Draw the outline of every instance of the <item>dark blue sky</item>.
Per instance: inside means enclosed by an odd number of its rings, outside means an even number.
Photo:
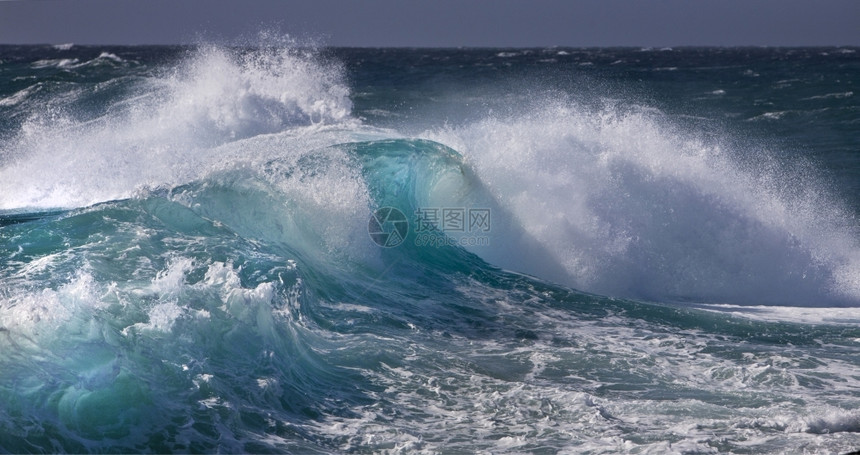
[[[756,45],[779,46],[802,45],[860,45],[860,0],[546,0],[542,1],[504,0],[437,0],[420,2],[407,0],[324,0],[302,1],[268,0],[0,0],[0,43],[155,44],[191,43],[206,40],[231,42],[265,29],[317,44],[340,46],[609,46]]]

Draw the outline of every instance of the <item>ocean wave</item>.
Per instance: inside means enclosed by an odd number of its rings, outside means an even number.
[[[28,99],[31,95],[39,91],[42,86],[41,83],[38,83],[23,89],[9,96],[4,98],[0,98],[0,107],[10,107],[18,105],[22,103]]]
[[[797,111],[775,111],[771,112],[767,112],[747,119],[747,121],[775,120],[779,120],[783,118],[787,115],[795,113]]]
[[[23,207],[77,207],[130,196],[139,188],[181,184],[200,177],[223,161],[215,149],[220,145],[254,136],[304,128],[317,129],[350,121],[351,102],[339,67],[297,50],[268,48],[248,53],[234,53],[217,47],[205,47],[172,70],[152,77],[127,79],[123,84],[133,102],[121,98],[99,118],[78,120],[74,113],[52,105],[33,108],[18,134],[0,144],[2,155],[16,158],[0,169],[0,209]],[[84,102],[90,92],[78,88],[62,95],[74,102]],[[115,62],[118,57],[104,53],[90,62],[104,61]],[[73,60],[42,62],[46,65],[71,65]]]
[[[61,451],[116,451],[142,445],[167,452],[193,446],[237,451],[382,450],[395,446],[410,450],[472,449],[529,451],[543,447],[630,450],[709,450],[715,437],[730,450],[772,451],[774,444],[796,444],[797,435],[856,434],[856,413],[844,408],[810,405],[797,399],[825,402],[857,393],[857,381],[846,381],[855,365],[833,352],[859,331],[850,327],[739,321],[729,315],[587,295],[521,275],[504,272],[470,256],[419,248],[381,249],[364,236],[376,260],[345,258],[325,244],[328,227],[354,224],[350,217],[331,209],[331,196],[313,195],[314,179],[327,179],[357,160],[365,171],[342,177],[370,181],[368,194],[384,203],[469,194],[455,190],[464,158],[440,144],[423,141],[383,140],[334,146],[291,160],[272,162],[266,171],[230,170],[188,185],[7,226],[0,234],[44,239],[38,244],[23,244],[18,259],[0,271],[0,376],[16,389],[0,388],[3,450],[18,451],[27,443],[43,448],[58,443]],[[44,430],[29,426],[17,411],[35,408],[58,426]],[[427,177],[427,169],[438,169],[443,177],[424,185],[408,176]],[[809,439],[810,447],[844,447],[830,439]],[[395,171],[402,179],[378,179]],[[339,200],[355,192],[344,187]],[[654,440],[636,439],[645,432]]]
[[[840,99],[849,98],[855,94],[851,91],[846,92],[830,93],[823,95],[818,95],[801,99],[803,100],[807,100],[830,99]]]
[[[369,128],[350,116],[351,103],[339,67],[322,64],[315,56],[270,49],[235,55],[218,48],[203,48],[169,75],[146,79],[135,103],[92,122],[29,122],[16,140],[3,144],[9,156],[20,157],[3,167],[0,183],[5,189],[0,209],[74,207],[136,196],[218,177],[231,180],[260,173],[304,214],[318,213],[306,219],[292,214],[281,228],[317,243],[319,251],[337,251],[346,259],[373,256],[366,248],[354,248],[366,229],[366,215],[372,208],[398,204],[410,217],[423,206],[490,209],[494,218],[492,237],[470,244],[452,232],[445,236],[491,264],[598,294],[663,301],[816,306],[856,305],[860,297],[860,248],[844,220],[847,212],[813,180],[767,160],[742,164],[731,151],[673,127],[664,114],[654,109],[587,108],[565,101],[550,102],[509,118],[492,117],[422,135],[436,143],[402,139],[399,132]],[[244,223],[251,232],[280,229],[275,225]],[[253,212],[206,214],[233,219],[238,213],[255,220]],[[411,197],[390,201],[383,195],[398,191]],[[321,166],[306,175],[300,162]],[[448,164],[449,156],[463,154],[465,161]],[[46,168],[48,162],[66,165]]]
[[[38,60],[32,63],[31,67],[35,69],[40,69],[52,67],[57,68],[69,68],[73,67],[78,64],[80,60],[76,58],[68,59],[67,57],[62,59],[48,59]]]
[[[660,300],[807,305],[856,305],[860,296],[860,247],[845,218],[850,216],[834,196],[826,196],[807,170],[794,171],[767,160],[741,165],[732,152],[717,144],[710,144],[665,124],[660,113],[627,113],[611,109],[601,112],[551,102],[514,118],[491,118],[457,128],[427,133],[427,137],[450,145],[461,152],[499,202],[550,253],[548,258],[561,264],[567,276],[551,278],[575,288],[603,294]],[[507,261],[501,266],[550,278]]]
[[[844,453],[860,445],[858,359],[860,346],[860,253],[854,209],[847,208],[817,165],[733,135],[791,125],[792,117],[761,123],[728,122],[716,131],[721,112],[747,112],[742,96],[708,96],[717,113],[646,102],[622,90],[588,92],[596,83],[559,90],[553,85],[580,67],[558,56],[564,77],[554,79],[539,61],[555,49],[499,60],[496,50],[325,50],[256,43],[255,47],[89,48],[60,51],[86,68],[18,68],[47,80],[13,79],[2,95],[21,99],[2,108],[14,113],[0,147],[0,452],[215,452],[248,453],[413,452]],[[797,75],[796,66],[775,78],[771,61],[731,49],[716,52],[743,62],[696,76],[690,93],[705,96],[744,68],[761,71],[763,84]],[[619,49],[569,51],[639,88],[644,82],[612,60],[634,61],[645,54]],[[678,50],[660,55],[660,66],[685,65],[702,50]],[[55,56],[57,49],[35,48],[32,59]],[[786,97],[783,109],[794,110],[799,97]],[[786,60],[790,51],[760,51]],[[851,163],[848,153],[826,163]],[[752,89],[737,84],[732,95]],[[331,60],[342,51],[346,64]]]
[[[281,177],[266,176],[267,182],[306,210],[348,216],[338,221],[294,218],[296,224],[322,222],[328,229],[323,248],[352,254],[350,243],[362,232],[366,211],[388,203],[384,196],[388,175],[408,175],[415,192],[402,209],[409,214],[422,207],[491,208],[497,219],[491,249],[466,244],[466,250],[497,266],[600,294],[661,301],[820,306],[855,305],[860,298],[858,244],[837,198],[823,191],[810,169],[794,171],[765,157],[750,163],[736,158],[742,153],[678,128],[657,108],[625,107],[607,100],[605,108],[585,107],[569,100],[536,100],[507,117],[482,115],[465,123],[417,135],[436,143],[406,138],[402,132],[372,128],[351,116],[352,105],[342,66],[304,49],[275,47],[243,50],[202,46],[167,70],[122,82],[124,95],[96,119],[78,120],[69,112],[34,112],[15,137],[2,143],[4,166],[0,173],[0,209],[79,207],[173,189],[195,182],[281,168]],[[322,163],[337,157],[338,164],[319,168],[303,181],[296,181],[297,159]],[[372,177],[367,156],[387,174]],[[91,93],[78,88],[64,95],[80,100]],[[461,164],[441,164],[453,153],[465,157]],[[789,111],[779,111],[756,117],[778,120]],[[95,60],[117,61],[120,57],[104,51]],[[27,97],[19,91],[9,103]]]

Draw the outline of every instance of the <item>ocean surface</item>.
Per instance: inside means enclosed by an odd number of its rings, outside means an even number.
[[[860,48],[503,49],[351,49],[305,46],[270,35],[250,45],[165,47],[0,46],[0,452],[509,453],[844,453],[860,449]]]

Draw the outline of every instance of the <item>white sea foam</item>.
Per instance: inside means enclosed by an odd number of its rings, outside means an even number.
[[[527,251],[512,251],[509,258],[493,259],[497,265],[547,278],[588,291],[611,295],[660,300],[695,300],[715,303],[768,304],[819,306],[860,304],[860,245],[850,226],[850,214],[833,195],[828,195],[811,169],[794,170],[769,158],[766,151],[752,149],[744,154],[677,129],[658,113],[610,106],[599,111],[549,100],[544,106],[527,109],[516,117],[483,119],[460,127],[428,132],[426,136],[459,150],[500,203],[547,252],[544,262],[562,265],[565,276],[554,275],[519,260]],[[514,240],[494,239],[493,245],[516,245]]]
[[[87,339],[88,315],[94,310],[103,306],[99,297],[99,285],[95,283],[91,274],[83,270],[70,280],[55,289],[49,288],[31,290],[26,287],[15,289],[11,295],[6,295],[0,303],[0,327],[11,333],[15,343],[34,344],[42,348],[49,347],[71,335],[77,337],[82,334]],[[30,273],[25,270],[22,275],[27,277]],[[8,354],[15,354],[9,350]]]
[[[122,99],[107,116],[84,123],[56,107],[40,112],[36,110],[13,139],[0,143],[0,155],[14,158],[0,169],[0,209],[27,207],[79,207],[106,200],[128,197],[140,188],[176,185],[201,177],[226,161],[250,158],[246,149],[244,157],[225,157],[212,148],[226,143],[262,134],[318,128],[350,121],[351,104],[340,67],[322,61],[311,53],[291,48],[265,48],[255,52],[237,53],[214,47],[204,47],[170,73],[141,82],[134,88],[133,103]],[[68,66],[78,62],[70,60],[37,61],[36,66]],[[104,52],[98,59],[114,61],[116,56]],[[69,96],[81,96],[85,92],[77,91]]]
[[[50,68],[48,67],[65,68],[72,67],[79,63],[79,59],[76,58],[72,59],[45,59],[36,61],[31,64],[31,67],[35,69]]]
[[[480,337],[455,334],[446,336],[444,352],[435,348],[439,333],[413,334],[409,337],[410,354],[397,366],[382,364],[379,368],[362,370],[363,375],[380,389],[368,403],[355,405],[348,413],[305,424],[315,432],[339,442],[338,450],[406,447],[410,452],[452,450],[532,452],[540,448],[574,452],[675,453],[711,453],[738,452],[777,453],[799,445],[816,454],[844,450],[860,441],[857,413],[842,399],[843,407],[822,404],[837,397],[855,396],[860,384],[852,375],[853,363],[820,358],[800,347],[774,351],[696,330],[670,330],[617,315],[588,320],[563,309],[552,309],[535,302],[509,301],[506,292],[489,290],[477,283],[460,287],[460,292],[495,307],[509,320],[526,323],[540,334],[529,342],[506,340],[504,336]],[[827,437],[839,431],[844,438]]]
[[[854,92],[850,91],[845,92],[829,93],[824,95],[820,95],[803,98],[803,100],[831,99],[841,99],[848,98],[854,95]]]
[[[774,322],[780,321],[807,324],[818,324],[855,326],[860,325],[860,308],[852,307],[838,307],[834,308],[828,307],[820,308],[777,306],[764,306],[758,305],[746,306],[722,304],[696,305],[699,308],[711,311],[729,313],[736,316],[756,320]]]
[[[37,84],[21,90],[9,96],[4,98],[0,98],[0,107],[5,107],[14,106],[22,102],[28,98],[32,94],[39,89],[39,85]]]
[[[774,111],[772,112],[766,112],[757,116],[749,118],[748,121],[773,120],[777,120],[781,119],[787,115],[791,113],[791,111]]]
[[[115,54],[108,52],[101,52],[97,58],[98,59],[105,59],[110,60],[116,62],[124,62],[125,60]]]

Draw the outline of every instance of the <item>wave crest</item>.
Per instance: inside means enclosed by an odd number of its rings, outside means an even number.
[[[116,97],[116,90],[123,92],[98,118],[88,119],[86,113],[34,105],[26,122],[12,139],[0,143],[0,155],[5,161],[0,173],[0,209],[86,206],[97,202],[128,197],[140,188],[182,184],[201,177],[227,159],[219,146],[255,136],[349,122],[351,106],[341,67],[323,60],[311,50],[302,50],[290,47],[273,47],[245,50],[206,46],[195,50],[189,58],[167,72],[140,78],[121,77],[108,83],[71,85],[63,96],[78,105],[86,106],[105,96]]]
[[[457,147],[495,197],[548,252],[545,262],[555,261],[567,271],[562,284],[602,294],[643,299],[816,306],[855,304],[860,300],[860,248],[847,220],[851,218],[811,169],[793,169],[759,151],[748,153],[703,140],[672,126],[660,113],[609,107],[597,111],[555,101],[510,118],[487,118],[463,126],[425,134],[430,138]],[[533,274],[514,261],[496,265]]]

